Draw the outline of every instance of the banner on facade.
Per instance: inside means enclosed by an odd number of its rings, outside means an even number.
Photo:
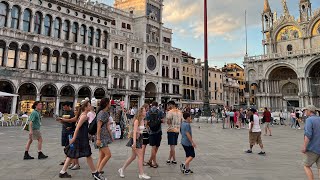
[[[41,101],[46,102],[55,102],[56,98],[54,97],[41,97]]]

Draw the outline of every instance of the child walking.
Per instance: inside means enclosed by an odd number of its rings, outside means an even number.
[[[192,132],[190,124],[192,121],[190,113],[186,112],[183,115],[184,120],[181,125],[181,134],[182,136],[181,143],[184,149],[186,154],[186,159],[184,164],[183,162],[180,166],[181,171],[186,175],[187,175],[194,172],[191,170],[190,169],[190,163],[195,157],[195,152],[194,148],[196,148],[196,144],[194,142],[192,138]]]

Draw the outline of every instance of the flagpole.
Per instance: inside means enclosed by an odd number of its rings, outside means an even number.
[[[247,12],[245,9],[245,34],[246,38],[245,36],[246,40],[246,58],[248,55],[248,40],[247,27]]]

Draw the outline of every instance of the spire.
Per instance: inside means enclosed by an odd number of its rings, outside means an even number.
[[[285,16],[289,15],[289,12],[286,0],[282,0],[282,2],[284,13]]]
[[[309,1],[308,0],[300,0],[300,3],[304,3]]]
[[[263,13],[267,13],[272,11],[271,10],[268,0],[264,0],[264,8]]]

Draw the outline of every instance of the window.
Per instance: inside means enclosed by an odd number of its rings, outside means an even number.
[[[134,53],[135,51],[135,47],[132,47],[131,52]]]
[[[118,57],[116,55],[114,58],[114,69],[118,69]]]
[[[117,78],[114,78],[113,84],[113,88],[117,88],[117,84],[118,82]]]
[[[287,50],[289,53],[293,50],[293,46],[290,44],[288,45],[287,46]]]
[[[97,59],[93,61],[92,70],[92,76],[93,76],[97,77],[98,75],[99,65],[100,59]]]
[[[120,44],[120,50],[124,50],[124,45],[122,44]]]
[[[116,25],[116,21],[114,20],[112,20],[111,23],[111,25]]]
[[[18,29],[19,21],[20,10],[18,6],[13,6],[11,12],[11,28],[16,29]]]
[[[215,100],[217,100],[217,92],[215,92]]]
[[[209,73],[209,77],[211,77],[211,73]]]
[[[166,77],[169,78],[169,67],[166,67]]]
[[[72,55],[70,59],[68,62],[68,74],[75,74],[76,64],[76,56],[72,57]]]
[[[221,92],[220,95],[220,99],[222,102],[223,98],[222,100],[223,97]]]
[[[61,38],[60,34],[61,24],[61,19],[60,18],[56,18],[54,24],[54,37],[57,38]]]
[[[100,65],[99,69],[100,67],[99,71],[100,69],[100,77],[106,77],[106,63],[105,62],[101,62]]]
[[[60,72],[63,73],[67,73],[67,58],[69,57],[66,57],[63,55],[60,60],[61,69]]]
[[[28,60],[29,56],[28,58],[29,47],[23,45],[20,52],[19,67],[19,68],[23,69],[27,69],[27,64]]]
[[[0,66],[3,66],[4,56],[4,48],[1,44],[0,46]]]
[[[90,27],[88,33],[88,43],[91,47],[93,44],[93,27]]]
[[[241,76],[240,75],[240,73],[237,73],[237,77]]]
[[[117,49],[118,49],[119,45],[120,44],[116,43],[115,44],[114,48]]]
[[[162,55],[162,60],[165,60],[165,55]]]
[[[217,76],[215,73],[214,77],[216,78]]]
[[[25,9],[23,17],[23,31],[28,32],[30,32],[31,14],[31,11],[29,9]],[[1,17],[1,13],[0,15]]]
[[[172,78],[175,79],[176,77],[176,69],[174,67],[172,71],[173,73]]]
[[[40,12],[36,12],[35,14],[34,21],[34,32],[37,34],[41,34],[41,26],[42,16]]]
[[[31,64],[31,69],[33,70],[37,70],[38,68],[39,53],[40,49],[39,51],[39,48],[33,48],[32,52],[33,54],[33,56]]]
[[[191,78],[191,85],[192,87],[194,83],[193,82],[193,78]]]
[[[44,71],[48,71],[49,54],[49,50],[47,49],[45,49],[42,54],[41,59],[41,69],[39,70]]]
[[[139,61],[138,59],[136,62],[136,72],[139,73],[139,68],[140,70],[139,65],[140,67]]]
[[[166,67],[162,66],[162,77],[165,77],[165,68]]]
[[[12,49],[10,48],[9,47],[8,52],[7,67],[14,67],[15,63],[16,55],[16,49]]]
[[[44,21],[44,35],[46,36],[50,36],[51,34],[51,16],[47,15],[46,14]]]
[[[122,23],[122,28],[126,28],[126,24],[124,23]]]
[[[119,80],[119,88],[124,89],[124,85],[123,80],[121,77]]]
[[[134,89],[134,80],[131,80],[130,87],[130,89]]]
[[[209,87],[211,87],[211,82],[209,80]]]
[[[136,53],[140,53],[140,48],[136,48]]]
[[[131,61],[131,72],[134,72],[135,62],[135,60],[133,58]]]
[[[169,56],[166,56],[166,61],[170,60],[169,59]]]
[[[80,57],[77,62],[77,74],[81,76],[83,75],[83,68],[84,60]]]
[[[105,31],[104,30],[103,37],[103,43],[102,47],[105,49],[107,49],[108,33]]]
[[[96,42],[95,41],[96,45],[94,46],[99,47],[100,47],[101,33],[100,29],[99,28],[96,32],[95,36],[95,40]]]
[[[53,55],[51,58],[51,71],[53,72],[57,72],[57,68],[58,58],[59,55]]]
[[[120,57],[120,70],[123,70],[124,68],[124,61],[123,57]]]
[[[91,67],[92,61],[88,60],[86,60],[85,63],[85,75],[87,76],[91,76]]]
[[[189,85],[189,77],[187,77],[187,85]]]
[[[86,44],[85,39],[86,30],[86,26],[85,25],[81,25],[80,32],[80,41],[79,42],[83,44]]]
[[[185,67],[183,67],[183,73],[185,71]]]
[[[75,23],[77,22],[73,23],[72,28],[72,36],[71,40],[74,42],[78,42],[77,34],[78,34],[79,27],[77,23]]]
[[[184,75],[183,78],[183,84],[186,84],[186,79]]]
[[[63,26],[63,37],[65,40],[69,40],[69,36],[70,26],[70,22],[67,20],[65,20]]]
[[[131,30],[131,25],[129,24],[127,24],[127,29],[130,30]]]
[[[8,8],[7,4],[3,3],[5,2],[0,2],[0,27],[5,27],[7,22],[7,16]]]

